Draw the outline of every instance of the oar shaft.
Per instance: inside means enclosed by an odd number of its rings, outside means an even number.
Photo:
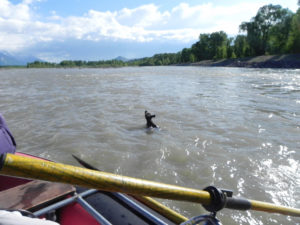
[[[150,208],[164,216],[173,222],[177,224],[179,224],[188,220],[188,218],[187,218],[173,210],[168,207],[157,201],[152,198],[143,196],[132,195],[132,197],[141,202]]]
[[[135,199],[147,206],[153,210],[159,213],[167,218],[173,222],[177,224],[179,224],[188,220],[188,218],[187,218],[175,211],[166,206],[152,198],[144,196],[134,195],[129,195],[131,196]],[[74,155],[72,155],[78,162],[86,168],[98,171],[102,171],[97,168],[84,161],[78,157]]]
[[[6,154],[6,157],[3,157],[3,165],[0,173],[2,174],[49,181],[65,183],[112,192],[118,192],[136,195],[141,195],[162,198],[185,201],[197,202],[203,204],[210,204],[210,196],[208,192],[195,189],[187,188],[155,182],[118,175],[68,165],[36,159],[10,154]]]
[[[249,200],[249,201],[251,204],[251,208],[252,210],[261,211],[272,213],[278,213],[286,215],[295,216],[300,217],[300,209],[293,208],[284,206],[280,206],[273,204],[259,201],[253,200]]]
[[[112,192],[118,192],[136,195],[140,195],[177,200],[195,202],[205,205],[209,205],[212,201],[210,195],[207,191],[203,191],[195,189],[187,188],[155,182],[118,175],[73,166],[56,163],[38,159],[34,159],[11,154],[7,154],[5,155],[0,155],[0,174],[50,181],[65,183],[91,188]],[[247,210],[249,209],[268,212],[300,217],[300,209],[290,208],[291,207],[278,206],[274,204],[251,200],[236,198],[228,198],[225,207],[227,208]]]

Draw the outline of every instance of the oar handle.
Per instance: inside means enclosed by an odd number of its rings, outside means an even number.
[[[231,209],[243,210],[247,210],[251,209],[251,203],[248,199],[232,197],[231,198],[227,198],[226,202],[225,207]]]
[[[255,200],[248,200],[250,199],[231,197],[233,198],[227,198],[225,208],[241,210],[251,210],[262,211],[272,213],[278,213],[291,216],[300,217],[300,209],[293,208],[291,207],[281,206],[273,204]]]

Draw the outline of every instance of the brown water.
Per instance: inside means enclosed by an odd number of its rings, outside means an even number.
[[[18,69],[0,70],[0,111],[5,117],[16,139],[19,151],[33,154],[64,163],[78,165],[70,154],[76,154],[100,169],[105,171],[200,189],[210,185],[233,190],[235,195],[247,198],[300,208],[300,70],[241,69],[232,68],[174,67],[147,67],[143,68],[99,69]],[[224,224],[300,224],[300,219],[279,215],[251,211],[245,212],[225,209],[217,215]],[[161,201],[189,217],[205,213],[201,205],[165,200]],[[153,121],[161,127],[157,130],[146,130],[145,125],[144,112],[145,108],[156,115]]]

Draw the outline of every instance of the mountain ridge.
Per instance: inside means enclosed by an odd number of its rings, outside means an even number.
[[[38,61],[42,61],[42,60],[34,56],[28,55],[18,55],[14,54],[4,51],[0,51],[0,66],[24,66],[31,62]]]
[[[122,56],[119,56],[114,59],[114,60],[126,62],[130,61],[130,59],[128,59]]]

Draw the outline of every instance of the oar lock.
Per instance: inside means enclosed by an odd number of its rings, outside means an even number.
[[[206,210],[210,212],[215,213],[219,211],[225,207],[227,200],[227,198],[231,198],[233,194],[233,191],[224,189],[219,189],[213,186],[209,186],[205,188],[202,190],[209,192],[211,199],[211,204],[207,205],[202,205]]]
[[[204,224],[209,225],[222,225],[218,219],[216,217],[216,213],[225,207],[227,202],[227,198],[232,198],[233,192],[230,190],[219,189],[213,186],[209,186],[203,189],[203,190],[208,192],[210,195],[211,203],[208,205],[201,204],[208,211],[212,213],[209,215],[202,215],[193,217],[189,219],[189,220],[182,223],[179,225],[194,225],[199,224],[204,222]]]

